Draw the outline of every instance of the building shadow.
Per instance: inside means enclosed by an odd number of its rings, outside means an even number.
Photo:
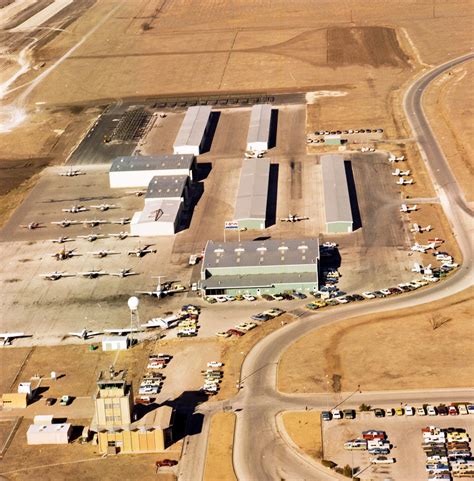
[[[195,207],[204,193],[204,182],[192,182],[188,190],[188,197],[183,208],[180,218],[176,233],[180,232],[189,228],[191,223]]]
[[[338,248],[328,250],[321,250],[320,260],[319,265],[319,284],[322,285],[326,284],[327,278],[324,273],[331,270],[337,270],[340,268],[342,261]]]
[[[269,175],[268,193],[267,198],[266,217],[266,221],[265,228],[270,227],[276,223],[277,200],[278,194],[278,186],[279,168],[279,164],[270,164]]]
[[[278,109],[272,109],[271,112],[270,125],[269,136],[268,145],[269,149],[270,149],[276,146],[277,139],[278,119],[279,113]]]
[[[197,162],[195,171],[194,176],[194,182],[198,182],[202,181],[208,177],[212,169],[212,163],[210,162]]]
[[[204,138],[201,145],[201,155],[210,151],[217,126],[220,116],[220,112],[211,112],[208,123],[205,133]]]
[[[350,160],[346,160],[344,163],[345,170],[348,189],[350,201],[352,217],[353,221],[353,232],[362,227],[362,223],[361,218],[358,201],[356,188],[353,173],[352,164]]]

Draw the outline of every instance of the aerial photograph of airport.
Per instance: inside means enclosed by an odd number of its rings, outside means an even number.
[[[474,0],[0,0],[0,481],[426,481],[474,479]]]

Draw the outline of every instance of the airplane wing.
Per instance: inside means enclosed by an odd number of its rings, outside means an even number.
[[[157,295],[157,292],[155,291],[134,291],[139,294],[143,294],[150,295],[150,296]]]
[[[121,329],[105,329],[104,332],[107,333],[116,334],[121,335],[133,332],[139,332],[139,329],[137,328],[125,328]]]
[[[23,337],[29,336],[22,332],[8,332],[6,333],[0,333],[0,338],[7,339],[9,339]]]

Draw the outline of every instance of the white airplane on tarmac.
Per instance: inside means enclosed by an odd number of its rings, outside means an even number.
[[[78,332],[70,332],[66,335],[73,337],[77,337],[83,340],[86,340],[97,335],[99,335],[103,333],[101,332],[88,330],[84,328],[82,331]]]
[[[411,248],[412,251],[415,251],[425,253],[429,250],[431,249],[435,249],[436,246],[435,243],[431,243],[424,245],[420,245],[419,243],[415,243]]]
[[[135,195],[135,196],[139,197],[147,193],[147,191],[145,188],[144,190],[128,191],[127,190],[127,194]]]
[[[8,332],[6,333],[0,333],[0,337],[3,341],[3,346],[11,345],[13,340],[19,338],[27,337],[31,337],[31,335],[26,334],[22,332]]]
[[[66,208],[62,209],[62,212],[73,213],[78,213],[90,210],[85,207],[80,205],[74,205],[69,208]]]
[[[410,232],[414,232],[418,233],[429,232],[432,230],[432,226],[430,225],[423,227],[419,225],[416,223],[414,223],[412,229],[411,227]]]
[[[408,170],[403,171],[398,168],[396,170],[392,172],[392,175],[395,176],[399,176],[401,177],[410,175],[411,172],[412,171]]]
[[[133,272],[131,268],[125,269],[126,268],[122,268],[119,272],[113,272],[109,273],[109,275],[124,278],[126,277],[135,275],[139,275],[139,273],[135,272]]]
[[[403,156],[398,157],[393,154],[390,154],[389,159],[388,157],[389,162],[394,163],[394,162],[403,161],[405,160],[405,156],[401,155]]]
[[[84,277],[91,279],[94,279],[99,277],[103,275],[108,275],[108,273],[104,271],[93,269],[92,270],[85,272],[81,272],[76,275]]]
[[[51,257],[55,257],[57,261],[66,260],[71,258],[74,256],[79,256],[82,254],[74,253],[75,249],[70,250],[66,250],[65,246],[62,250],[54,254],[51,254]]]
[[[68,242],[74,241],[75,240],[67,236],[62,236],[56,239],[50,239],[51,242],[56,243],[62,244]]]
[[[125,225],[130,223],[131,219],[129,218],[121,218],[118,220],[113,221],[109,222],[112,224],[116,224]]]
[[[141,330],[137,328],[125,328],[123,329],[104,329],[104,333],[113,334],[119,335],[119,336],[130,333],[134,332],[138,332]]]
[[[109,255],[116,255],[120,254],[120,252],[105,250],[98,250],[100,251],[86,252],[94,257],[103,258]]]
[[[420,273],[428,275],[431,275],[432,273],[432,268],[431,270],[432,265],[430,263],[428,266],[424,267],[424,266],[417,263],[414,263],[414,267],[412,268],[412,272]]]
[[[133,255],[137,257],[142,257],[149,253],[155,253],[158,251],[155,249],[148,248],[152,246],[152,244],[147,244],[149,245],[145,245],[142,249],[139,244],[139,246],[135,249],[130,251],[129,250],[127,255]]]
[[[133,235],[127,232],[123,231],[122,231],[118,233],[109,234],[110,237],[116,237],[120,240],[123,240],[127,238],[128,237],[140,237],[137,235]]]
[[[100,234],[90,233],[92,234],[84,235],[80,235],[76,237],[85,239],[90,242],[94,242],[95,240],[108,237],[108,236],[104,234]]]
[[[68,219],[63,219],[65,220],[51,222],[51,224],[54,224],[64,228],[68,227],[71,225],[76,225],[80,223],[79,221],[70,220]]]
[[[24,225],[20,225],[20,227],[25,228],[31,230],[33,230],[38,228],[45,227],[40,224],[42,223],[35,222],[31,222],[28,224]]]
[[[104,211],[108,211],[106,210],[118,208],[118,206],[109,204],[101,204],[99,205],[91,205],[90,207],[97,209],[103,212]]]
[[[400,177],[396,184],[401,185],[409,185],[414,184],[414,179],[405,179],[402,177]]]
[[[75,274],[69,274],[65,272],[59,271],[55,271],[50,273],[38,275],[46,280],[53,281],[58,280],[64,277],[75,277]]]
[[[417,205],[410,206],[406,204],[402,204],[400,209],[400,213],[401,212],[407,213],[418,210],[417,209]]]
[[[150,295],[150,296],[160,298],[165,295],[170,294],[181,292],[185,292],[186,290],[184,287],[180,288],[173,288],[171,283],[166,283],[162,284],[160,280],[166,276],[152,276],[152,278],[158,278],[158,283],[156,289],[153,291],[136,291],[136,293]]]
[[[249,159],[252,158],[263,158],[263,157],[266,152],[267,151],[246,151],[244,155],[245,155],[245,157]]]
[[[283,222],[295,223],[304,220],[309,220],[309,217],[305,216],[299,216],[295,214],[289,214],[288,217],[282,218],[280,218],[280,221]]]
[[[94,219],[90,220],[85,220],[80,222],[85,226],[88,226],[93,227],[97,226],[101,224],[105,224],[110,223],[106,220]]]
[[[85,172],[80,171],[80,170],[69,168],[67,171],[61,172],[57,175],[61,176],[72,177],[80,175],[85,175]]]

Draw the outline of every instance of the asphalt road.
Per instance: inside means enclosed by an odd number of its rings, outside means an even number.
[[[456,65],[474,57],[470,54],[450,61],[424,74],[408,89],[404,101],[405,112],[418,142],[441,203],[450,222],[463,255],[463,264],[457,272],[445,281],[430,289],[399,297],[358,305],[345,306],[332,312],[311,314],[263,339],[246,357],[242,369],[243,388],[232,401],[232,405],[242,409],[237,415],[234,449],[234,469],[239,480],[244,481],[287,479],[296,480],[322,480],[338,478],[299,454],[285,443],[278,432],[275,416],[280,410],[302,408],[301,397],[284,395],[276,392],[277,364],[283,352],[300,337],[319,327],[352,317],[366,314],[400,309],[434,301],[454,294],[472,285],[472,236],[473,216],[424,115],[421,103],[423,92],[432,80]],[[451,391],[426,391],[413,396],[406,392],[398,397],[392,393],[353,394],[359,404],[363,402],[375,404],[399,399],[404,402],[417,401],[454,400],[458,395],[463,399],[473,397],[473,390],[460,391],[455,394]],[[326,403],[310,402],[311,396],[306,405],[322,408]],[[319,396],[314,396],[314,401],[318,400]]]

